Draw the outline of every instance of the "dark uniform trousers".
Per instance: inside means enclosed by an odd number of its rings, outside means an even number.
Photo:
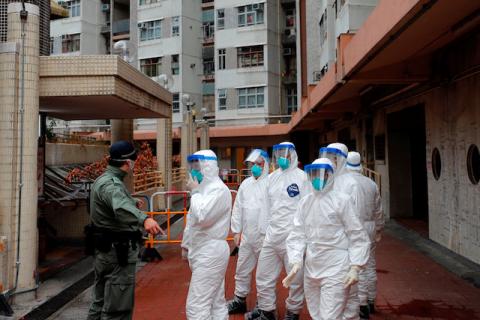
[[[138,250],[129,249],[128,264],[122,267],[118,263],[115,249],[112,248],[109,252],[104,253],[96,250],[94,260],[94,270],[95,276],[93,294],[93,301],[88,316],[87,320],[108,320],[112,319],[119,320],[127,320],[133,318],[134,299],[135,289],[135,275]]]

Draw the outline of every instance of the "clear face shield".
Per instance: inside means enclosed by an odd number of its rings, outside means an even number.
[[[326,186],[330,183],[333,178],[333,174],[334,172],[333,168],[330,164],[326,163],[315,163],[310,165],[305,166],[305,171],[312,186],[316,191],[320,191],[324,190]]]
[[[209,160],[214,160],[214,161],[218,160],[214,157],[210,157],[202,155],[198,155],[195,154],[188,156],[187,160],[188,164],[188,171],[192,179],[198,181],[198,183],[201,183],[203,179],[202,167],[202,163]]]
[[[345,162],[347,157],[341,150],[334,148],[329,148],[325,147],[320,149],[320,158],[324,158],[329,159],[338,169],[341,165],[340,161],[341,163]]]
[[[249,170],[255,178],[257,178],[261,176],[266,169],[268,174],[268,154],[263,150],[259,149],[255,149],[250,152],[250,153],[248,157],[246,158],[245,162],[247,165]]]
[[[292,150],[296,150],[295,149],[293,145],[284,144],[281,144],[273,146],[273,156],[272,160],[274,164],[276,169],[280,167],[283,171],[289,168],[292,162],[292,156],[291,158]]]

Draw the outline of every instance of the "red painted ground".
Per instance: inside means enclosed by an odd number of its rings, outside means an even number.
[[[379,246],[377,255],[378,263],[379,291],[377,303],[377,314],[370,319],[450,319],[463,320],[480,319],[480,290],[454,275],[450,273],[427,257],[405,245],[396,239],[386,235]],[[136,296],[135,320],[151,319],[160,320],[185,320],[185,303],[190,275],[188,263],[181,260],[179,247],[172,245],[162,251],[164,261],[147,264],[138,274]],[[227,273],[226,295],[229,299],[233,295],[234,283],[233,278],[236,258],[232,258]],[[284,301],[286,294],[286,290],[279,287],[278,307],[281,318],[284,312]],[[255,296],[251,294],[248,300],[249,306],[254,306]],[[310,318],[305,308],[302,319],[306,320]],[[241,320],[244,316],[231,316],[230,319]]]

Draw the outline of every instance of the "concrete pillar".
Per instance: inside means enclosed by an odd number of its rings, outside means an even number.
[[[208,149],[210,148],[209,133],[209,127],[207,122],[205,121],[199,125],[200,131],[200,149]]]
[[[133,121],[132,119],[112,119],[111,122],[111,143],[112,143],[123,140],[128,141],[133,141],[134,126]]]
[[[157,143],[156,147],[157,153],[158,170],[162,172],[165,187],[166,191],[171,189],[172,173],[172,118],[166,119],[157,119]]]
[[[19,92],[20,114],[17,121],[21,121],[21,101],[24,100],[24,112],[23,139],[21,137],[22,132],[18,133],[19,140],[18,147],[23,140],[23,161],[23,172],[19,172],[23,181],[22,198],[19,202],[21,206],[20,243],[10,247],[20,246],[20,260],[17,290],[32,289],[35,285],[35,275],[37,266],[38,244],[37,213],[37,201],[38,195],[37,174],[39,107],[39,91],[38,87],[39,81],[39,7],[25,2],[25,8],[28,13],[28,17],[25,23],[25,35],[24,60],[25,64],[24,71],[24,87],[19,81]],[[7,41],[21,44],[22,25],[20,15],[22,8],[22,3],[9,3],[8,8],[8,26]],[[16,230],[17,212],[10,212],[13,216]],[[11,154],[16,153],[20,156],[20,151],[12,150]],[[24,99],[20,97],[24,91]],[[19,64],[22,64],[21,54]],[[19,53],[23,51],[22,46]],[[19,123],[18,128],[22,130]]]
[[[190,112],[185,112],[183,115],[183,122],[181,128],[181,167],[186,168],[187,168],[187,158],[190,153],[191,155],[191,126],[192,120]]]
[[[192,116],[190,131],[190,154],[192,154],[199,150],[198,148],[197,133],[197,125],[195,121],[194,122],[193,118]]]
[[[0,261],[0,285],[5,289],[9,289],[13,286],[15,266],[14,262],[16,258],[13,244],[16,237],[16,217],[18,197],[18,142],[18,74],[19,44],[13,43],[0,43],[0,157],[0,237],[6,237],[6,261]]]

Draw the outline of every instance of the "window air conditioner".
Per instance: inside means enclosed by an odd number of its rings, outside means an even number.
[[[258,4],[253,4],[252,7],[253,10],[260,10],[261,8],[261,4],[257,3]]]
[[[138,23],[138,28],[141,29],[146,29],[147,28],[147,24],[145,23]]]
[[[316,81],[320,81],[323,75],[321,71],[314,71],[313,74],[313,80]]]
[[[102,12],[108,12],[110,9],[110,5],[108,4],[102,4],[101,8]]]

